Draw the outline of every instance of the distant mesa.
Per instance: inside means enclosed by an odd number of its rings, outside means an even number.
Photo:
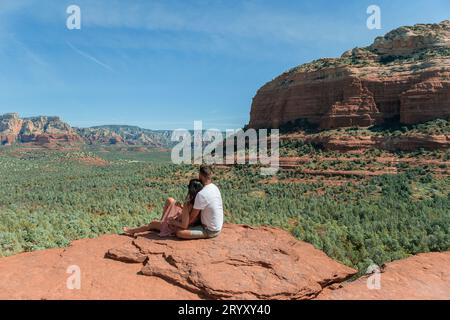
[[[167,147],[170,143],[170,131],[154,131],[131,126],[104,126],[88,128],[74,128],[64,122],[58,117],[52,117],[42,116],[26,118],[20,118],[17,113],[8,113],[0,116],[0,145],[11,145],[15,143],[36,145],[45,147],[75,145],[80,144],[91,144],[114,145],[118,144],[129,145],[135,145],[155,147]]]
[[[4,145],[10,145],[16,142],[21,143],[32,143],[38,145],[50,145],[60,143],[69,144],[82,142],[81,137],[77,134],[76,130],[72,128],[58,117],[50,117],[42,116],[26,118],[20,118],[17,113],[11,113],[0,116],[0,143]]]
[[[395,29],[382,37],[378,37],[371,46],[346,51],[340,58],[328,59],[321,59],[293,68],[262,87],[253,99],[249,128],[278,128],[288,123],[302,119],[322,129],[329,129],[347,127],[367,127],[394,120],[403,124],[415,124],[439,118],[450,119],[450,21],[444,21],[438,24],[423,24]]]

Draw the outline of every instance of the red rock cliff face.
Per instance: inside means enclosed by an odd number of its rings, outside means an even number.
[[[65,144],[82,143],[83,141],[76,131],[66,123],[62,121],[57,117],[34,117],[21,119],[17,113],[11,113],[10,114],[0,115],[0,145],[10,145],[15,142],[30,143],[37,145],[49,145],[61,143]]]
[[[387,119],[399,118],[402,123],[411,124],[439,118],[449,119],[450,112],[450,21],[445,21],[439,24],[421,25],[399,28],[375,40],[374,44],[366,48],[357,48],[344,53],[342,57],[337,59],[322,59],[290,70],[262,87],[254,98],[252,106],[249,128],[275,128],[294,120],[305,119],[325,129],[352,126],[368,126],[380,123]]]
[[[22,127],[23,120],[20,119],[17,114],[13,113],[9,113],[2,116],[0,114],[0,145],[4,144],[7,145],[13,144],[16,140],[19,133]]]

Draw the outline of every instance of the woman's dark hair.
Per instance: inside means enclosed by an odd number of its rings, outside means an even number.
[[[195,199],[198,193],[199,192],[203,189],[203,185],[201,181],[197,179],[191,179],[188,186],[188,193],[186,199],[186,203],[193,205],[195,201]]]

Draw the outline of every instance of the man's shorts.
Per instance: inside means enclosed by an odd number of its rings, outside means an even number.
[[[199,226],[194,226],[189,228],[188,230],[190,234],[189,238],[194,239],[206,239],[213,238],[217,237],[220,233],[222,231],[212,231],[208,229],[205,226],[201,225],[197,225]]]

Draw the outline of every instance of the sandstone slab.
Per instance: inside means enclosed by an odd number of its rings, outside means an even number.
[[[74,241],[69,248],[61,249],[52,249],[20,254],[0,259],[0,299],[26,299],[39,300],[80,299],[84,300],[119,299],[157,300],[162,299],[200,299],[197,295],[165,281],[157,277],[148,277],[138,274],[143,265],[123,263],[104,258],[105,253],[111,246],[122,247],[130,243],[130,238],[116,235],[107,235],[94,239],[86,239]],[[67,272],[72,270],[73,266],[79,267],[80,275],[80,289],[68,289],[67,282],[72,274]]]
[[[225,226],[221,235],[214,239],[191,241],[184,241],[173,239],[162,239],[152,233],[132,240],[134,247],[130,250],[130,246],[110,249],[108,256],[115,259],[129,261],[130,257],[144,255],[148,258],[144,264],[141,273],[148,276],[157,277],[197,294],[201,297],[211,299],[310,299],[318,295],[326,286],[343,281],[356,273],[356,271],[333,260],[309,244],[298,241],[288,233],[279,229],[266,227],[254,228],[246,226],[229,224]]]
[[[353,282],[343,284],[334,289],[328,288],[319,295],[317,299],[340,300],[400,300],[404,299],[411,300],[450,300],[450,251],[445,252],[421,254],[404,259],[388,263],[379,275],[380,275],[379,290],[375,286],[367,285],[368,281],[372,283],[369,275],[362,277]]]

